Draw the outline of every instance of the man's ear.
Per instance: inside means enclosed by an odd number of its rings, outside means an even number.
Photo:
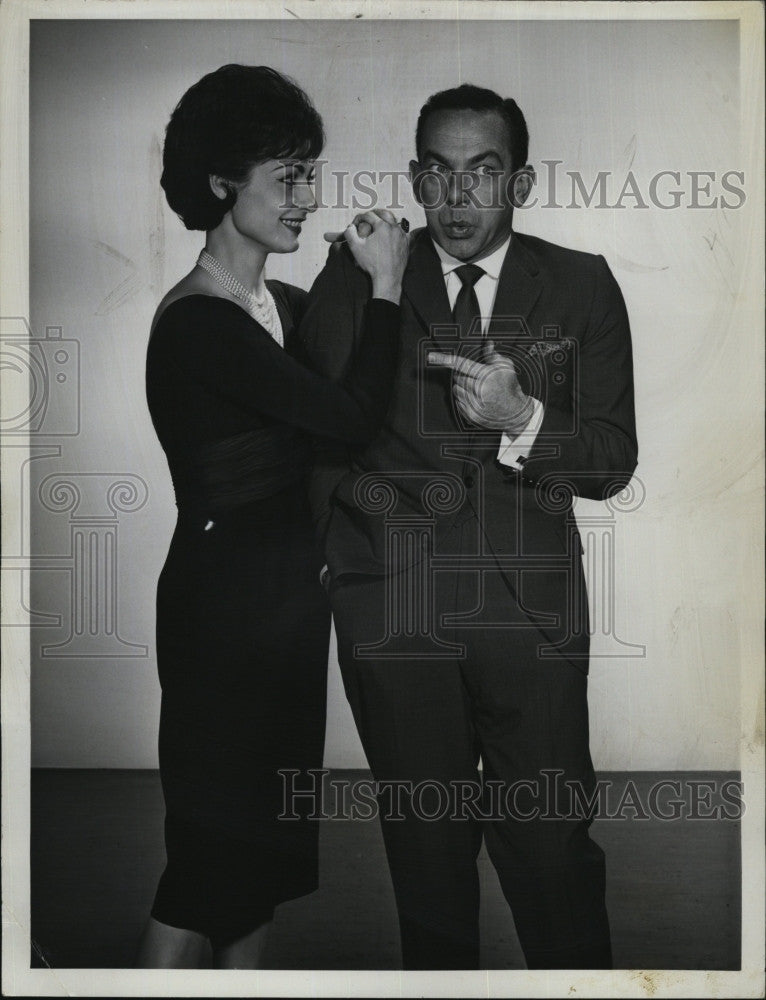
[[[420,194],[420,177],[422,173],[422,169],[418,161],[414,159],[412,159],[409,164],[409,174],[414,196],[417,202],[422,205],[422,200]]]
[[[512,197],[514,206],[520,206],[524,204],[529,196],[536,179],[534,168],[528,164],[513,174]]]

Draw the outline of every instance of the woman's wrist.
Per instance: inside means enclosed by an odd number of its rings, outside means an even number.
[[[401,281],[390,277],[381,276],[373,278],[372,287],[372,297],[375,298],[387,299],[397,305],[400,303],[401,293]]]

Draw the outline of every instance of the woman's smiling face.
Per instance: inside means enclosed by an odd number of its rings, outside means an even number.
[[[214,190],[222,190],[218,185],[227,184],[236,190],[236,201],[228,213],[230,225],[243,237],[264,253],[291,253],[298,249],[301,225],[308,215],[317,209],[313,187],[315,171],[314,160],[268,160],[253,167],[245,180],[241,183],[225,182],[211,179]]]

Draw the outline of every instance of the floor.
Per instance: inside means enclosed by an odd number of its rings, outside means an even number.
[[[136,943],[164,862],[162,840],[163,802],[157,771],[34,770],[32,780],[31,863],[32,967],[123,968],[132,966]],[[608,898],[616,968],[737,969],[740,963],[740,832],[737,820],[637,818],[627,802],[623,819],[596,819],[592,835],[607,852]],[[311,896],[285,904],[278,909],[264,964],[275,969],[395,969],[400,967],[396,914],[378,822],[343,819],[323,821],[320,833],[320,889]],[[479,859],[482,888],[482,968],[523,970],[524,966],[511,915],[484,850]],[[645,805],[650,786],[664,777],[682,782],[687,801],[691,781],[736,779],[737,775],[719,772],[635,773],[615,772],[598,776],[614,782],[616,802],[630,782]],[[364,772],[334,772],[332,777],[363,777]]]

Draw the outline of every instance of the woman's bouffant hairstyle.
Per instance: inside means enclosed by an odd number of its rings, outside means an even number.
[[[321,118],[306,94],[297,84],[269,67],[228,64],[203,77],[184,94],[172,114],[166,131],[161,182],[169,205],[179,216],[187,229],[208,231],[217,227],[237,199],[234,184],[245,180],[253,166],[271,159],[315,159],[323,149],[325,135]],[[217,175],[234,183],[225,199],[218,198],[210,188],[209,175]]]

